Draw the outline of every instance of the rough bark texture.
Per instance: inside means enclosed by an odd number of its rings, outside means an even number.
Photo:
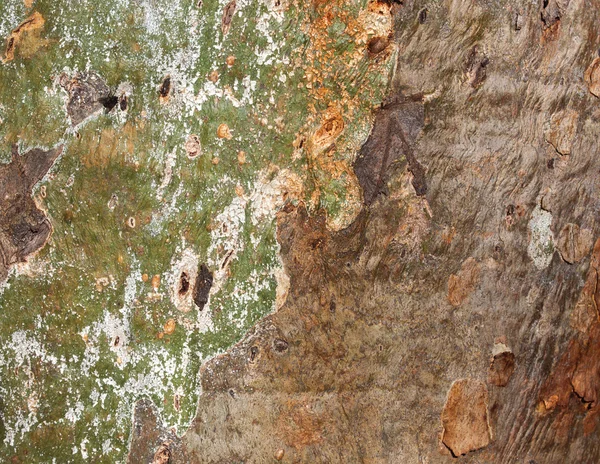
[[[233,137],[252,124],[283,132],[293,114],[272,123],[260,112],[236,121],[228,105],[203,133],[216,155],[196,169],[176,168],[175,157],[166,157],[161,182],[150,176],[137,207],[119,211],[118,195],[103,190],[109,205],[95,216],[118,210],[119,229],[100,224],[86,239],[127,237],[113,247],[134,254],[128,264],[120,253],[105,263],[96,248],[86,248],[92,258],[122,277],[123,295],[117,295],[116,316],[103,312],[104,327],[72,321],[68,331],[85,350],[83,357],[114,371],[136,399],[129,439],[128,463],[452,463],[600,463],[600,223],[598,129],[600,121],[599,0],[545,0],[540,2],[448,0],[434,3],[385,1],[368,2],[367,11],[384,19],[393,13],[394,33],[363,31],[356,49],[344,42],[332,52],[326,46],[332,35],[361,30],[361,22],[349,16],[335,22],[345,3],[314,1],[307,4],[304,81],[285,90],[288,99],[304,88],[313,100],[291,148],[276,137],[265,153],[289,148],[288,159],[303,159],[301,182],[283,167],[287,157],[249,159],[265,168],[259,185],[247,197],[240,179],[227,210],[207,211],[188,202],[178,214],[166,207],[168,194],[175,205],[179,189],[167,189],[175,171],[183,180],[215,171],[216,196],[223,181],[243,170],[247,154],[224,144],[247,148],[249,140]],[[41,249],[53,228],[31,197],[32,188],[48,171],[62,150],[33,149],[0,167],[0,279],[5,279],[10,265]],[[250,275],[273,255],[242,253],[268,247],[268,231],[257,239],[248,232],[276,210],[276,236],[285,276],[277,281],[279,307],[253,325],[241,339],[235,337],[243,323],[226,313],[216,296],[238,292],[244,305],[252,304],[251,289],[227,284],[232,275]],[[0,450],[15,462],[28,462],[28,445],[34,451],[46,441],[63,453],[62,442],[90,430],[72,421],[100,427],[119,409],[100,396],[95,384],[112,387],[117,380],[97,377],[90,388],[97,396],[92,407],[60,404],[31,423],[33,442]],[[128,91],[116,70],[111,79],[116,95],[97,73],[76,73],[59,81],[67,93],[66,112],[73,127],[102,112],[126,119]],[[23,376],[22,410],[38,411],[37,377],[55,387],[66,366],[49,360],[65,339],[48,337],[47,349],[22,347],[18,367],[8,372]],[[373,111],[371,136],[353,153],[352,124],[352,109],[377,98],[374,92],[352,101],[350,94],[376,82],[390,56],[396,60],[386,100]],[[162,109],[180,123],[187,80],[163,74],[153,90],[154,114],[139,110],[140,132]],[[180,419],[188,381],[189,352],[201,359],[197,408],[189,428],[176,430],[163,423],[158,402],[137,394],[147,387],[171,415]],[[105,453],[99,445],[88,451],[86,434],[74,451],[74,463],[119,456],[123,436],[111,437]],[[233,0],[211,15],[224,39],[238,32],[240,4]],[[86,158],[87,167],[110,163],[120,139],[134,146],[136,129],[103,129],[112,146],[98,158]],[[4,57],[9,63],[23,46],[20,35],[45,24],[36,16],[12,29]],[[186,128],[175,135],[188,160],[202,157],[201,139]],[[170,385],[143,363],[160,351],[159,368],[185,377]],[[347,208],[348,227],[331,227],[332,204]],[[223,322],[205,343],[193,344],[210,317]],[[343,201],[327,203],[328,188],[344,180]],[[359,65],[349,73],[335,61],[357,51]],[[139,266],[167,266],[165,256],[173,260],[170,269],[150,277]],[[97,294],[114,287],[112,275],[95,279]],[[94,296],[70,312],[88,314],[100,298]],[[161,275],[167,276],[174,303],[163,302]],[[180,214],[165,227],[152,229],[154,218]],[[230,87],[211,102],[214,110],[226,96],[238,103]],[[351,186],[362,193],[362,201],[354,215]],[[184,247],[200,237],[209,242],[188,253]],[[203,355],[227,344],[230,348],[206,362]],[[124,188],[120,198],[132,205],[138,197]],[[224,76],[237,60],[231,55],[219,70]],[[131,178],[137,180],[139,162],[128,161]],[[180,249],[168,245],[185,226]],[[156,171],[154,159],[140,158],[148,172]],[[339,88],[344,105],[326,99]],[[70,407],[47,429],[43,421]],[[34,320],[22,330],[35,331],[41,322]],[[0,416],[4,421],[7,398],[1,398]],[[314,208],[320,194],[328,211]],[[215,85],[220,74],[214,69],[207,78]],[[187,357],[168,356],[181,346]],[[289,79],[275,71],[271,83]],[[35,453],[37,462],[57,455]],[[64,222],[72,222],[75,213],[64,211]],[[329,86],[339,70],[339,86]],[[136,89],[148,92],[149,85],[138,83]],[[38,367],[35,355],[51,367]],[[221,346],[215,338],[230,333]],[[285,8],[276,0],[268,8]],[[59,302],[47,311],[60,312]]]
[[[453,1],[428,6],[424,16],[420,2],[409,2],[397,8],[396,37],[399,53],[391,100],[401,102],[383,106],[376,114],[374,129],[354,167],[365,193],[365,206],[353,225],[335,234],[326,229],[323,216],[309,216],[303,207],[288,207],[278,215],[278,238],[291,287],[284,307],[260,322],[241,343],[202,367],[202,393],[194,423],[181,439],[191,462],[382,462],[451,462],[457,454],[463,462],[594,463],[600,459],[597,421],[599,326],[596,299],[598,256],[594,253],[590,267],[589,247],[579,231],[598,237],[598,170],[597,129],[600,103],[594,95],[599,3],[578,1],[534,4]],[[425,104],[422,132],[414,116],[419,100]],[[557,236],[562,255],[555,251],[552,236]]]

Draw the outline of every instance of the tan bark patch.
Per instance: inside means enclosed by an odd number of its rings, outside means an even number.
[[[326,148],[334,142],[337,137],[341,134],[344,128],[344,122],[341,115],[334,111],[329,111],[326,115],[320,127],[316,131],[313,140],[314,147],[317,151]]]
[[[484,447],[490,443],[490,432],[487,407],[488,401],[488,393],[486,385],[482,381],[471,379],[462,379],[453,383],[448,395],[441,417],[443,427],[442,442],[452,452],[453,456],[459,456]]]
[[[279,417],[280,425],[279,429],[286,444],[297,449],[307,446],[319,443],[323,440],[322,434],[324,429],[324,421],[322,417],[313,411],[310,405],[297,401],[291,401]]]
[[[448,301],[454,306],[460,306],[468,297],[473,291],[479,279],[480,266],[474,258],[470,257],[462,264],[461,269],[457,274],[453,274],[449,277],[448,284]]]
[[[589,252],[593,243],[593,238],[591,230],[587,229],[582,229],[576,224],[569,223],[564,226],[559,235],[557,245],[561,256],[563,260],[570,264],[581,261]]]
[[[586,70],[584,74],[584,79],[587,85],[590,92],[597,97],[600,97],[600,57],[596,57],[589,66]]]
[[[40,38],[40,34],[45,22],[45,20],[39,12],[35,12],[13,30],[7,39],[6,44],[5,55],[2,61],[5,63],[13,60],[16,47],[20,44],[23,56],[27,58],[33,55],[36,51],[48,42]]]
[[[575,110],[564,110],[556,113],[551,117],[549,129],[546,134],[546,140],[562,155],[569,155],[571,152],[574,138],[576,132],[579,115]]]

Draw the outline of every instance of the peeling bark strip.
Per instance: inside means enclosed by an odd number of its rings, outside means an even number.
[[[571,154],[573,144],[577,130],[579,115],[576,111],[568,109],[555,113],[551,118],[549,128],[546,134],[546,139],[556,150],[561,155],[567,155]]]
[[[471,48],[465,59],[464,70],[469,85],[475,89],[479,88],[483,83],[487,76],[486,68],[489,63],[489,59],[481,50],[480,46],[476,45]]]
[[[600,97],[600,57],[596,57],[588,67],[584,74],[584,79],[590,93],[597,97]]]
[[[490,365],[488,375],[488,382],[493,385],[503,387],[507,385],[515,369],[515,355],[503,344],[497,344],[494,348],[494,353]]]
[[[226,5],[223,11],[222,22],[222,32],[225,36],[229,31],[232,19],[236,11],[237,6],[236,1],[237,0],[233,0]]]
[[[600,319],[598,311],[598,303],[600,295],[600,238],[595,244],[587,280],[579,299],[572,314],[572,323],[580,331],[572,340],[554,368],[552,373],[542,387],[540,397],[542,411],[549,412],[556,409],[565,410],[570,410],[574,409],[573,413],[584,414],[583,431],[587,435],[597,430],[598,423],[600,419],[600,407],[598,403],[600,396]],[[573,396],[578,399],[579,406],[569,401]],[[553,419],[558,423],[561,419],[562,415]]]
[[[591,230],[587,229],[582,229],[576,224],[569,223],[565,225],[558,236],[557,247],[563,260],[568,263],[571,264],[581,261],[589,252],[593,243],[593,235]]]
[[[72,78],[64,74],[60,78],[60,84],[68,94],[67,111],[73,127],[79,124],[89,117],[104,110],[107,112],[111,111],[118,103],[118,97],[112,95],[110,89],[101,77],[92,72],[81,73],[77,72]]]
[[[12,162],[0,166],[0,281],[5,281],[8,271],[13,264],[26,261],[27,257],[42,248],[51,234],[52,227],[46,216],[36,205],[31,196],[31,192],[36,183],[40,181],[48,171],[62,151],[62,146],[46,151],[39,149],[33,149],[22,155],[18,155],[18,149],[14,145],[12,153]]]
[[[548,29],[553,27],[557,25],[560,21],[566,10],[571,0],[542,0],[541,19],[544,29]]]
[[[413,174],[412,184],[417,195],[424,195],[427,191],[427,186],[425,178],[425,170],[415,157],[413,147],[424,125],[424,109],[421,94],[410,97],[401,97],[385,105],[377,112],[372,132],[360,151],[359,155],[354,165],[354,169],[363,190],[365,204],[371,204],[378,194],[385,191],[385,183],[388,177],[391,166],[404,155],[407,162],[409,171]]]
[[[488,394],[486,385],[481,381],[470,379],[462,379],[453,383],[448,395],[442,414],[442,423],[443,427],[442,442],[451,451],[452,455],[456,457],[487,446],[490,442],[491,435],[488,420]]]

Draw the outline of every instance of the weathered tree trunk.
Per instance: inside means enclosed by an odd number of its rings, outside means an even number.
[[[85,69],[63,61],[52,87],[63,95],[68,126],[38,143],[48,147],[65,145],[67,154],[55,161],[61,149],[14,152],[0,177],[1,205],[19,195],[0,215],[1,275],[12,271],[2,297],[4,342],[1,386],[4,456],[16,462],[47,462],[212,463],[424,463],[460,461],[470,463],[600,463],[600,289],[600,148],[600,2],[575,0],[399,2],[370,2],[237,2],[186,6],[193,20],[174,15],[173,23],[198,33],[176,66],[162,68],[146,81],[140,62]],[[10,28],[2,78],[33,75],[26,65],[55,53],[51,35],[39,37],[39,17]],[[260,43],[253,26],[270,13],[274,62],[243,47]],[[210,59],[201,57],[208,45],[203,20],[221,35]],[[34,145],[31,133],[13,133],[10,125],[4,145],[20,141],[22,151]],[[40,255],[29,260],[46,271],[15,270],[13,264],[41,248]],[[4,112],[19,112],[9,90],[0,83]],[[43,197],[54,188],[46,206],[34,186],[55,162],[55,175],[42,181]],[[251,102],[239,89],[246,74],[259,90]],[[60,391],[58,384],[75,385],[76,375],[89,376],[91,384]],[[34,314],[13,328],[10,321],[21,308]],[[87,281],[92,299],[70,289]],[[133,411],[132,423],[114,420],[121,410]],[[199,90],[187,81],[201,71],[204,88]],[[66,395],[65,404],[51,400],[45,390]],[[141,2],[148,30],[152,3]],[[151,52],[152,47],[136,36],[135,43]],[[33,188],[39,210],[28,196]],[[38,9],[48,19],[50,6]],[[77,227],[78,217],[92,222]]]

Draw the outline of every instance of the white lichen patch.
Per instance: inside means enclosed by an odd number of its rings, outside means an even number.
[[[550,264],[554,251],[554,237],[551,229],[552,219],[551,213],[542,209],[538,204],[531,214],[531,218],[528,224],[529,236],[529,242],[527,252],[530,258],[538,269],[544,269]]]
[[[276,212],[289,200],[297,200],[301,198],[303,193],[303,184],[299,176],[285,168],[277,172],[270,181],[268,172],[261,173],[249,194],[235,197],[230,204],[215,219],[211,233],[211,244],[208,251],[209,261],[209,267],[214,270],[214,280],[211,294],[217,293],[227,278],[229,265],[243,249],[242,230],[246,222],[246,209],[250,208],[249,215],[254,228],[259,229],[266,224],[270,224],[275,218]],[[252,245],[258,245],[258,234],[251,234]]]

